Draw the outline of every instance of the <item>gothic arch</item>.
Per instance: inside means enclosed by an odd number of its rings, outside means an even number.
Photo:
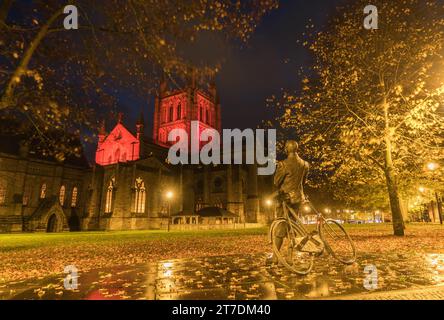
[[[65,213],[60,205],[57,197],[52,197],[52,200],[47,199],[34,213],[31,217],[29,221],[29,227],[30,231],[60,232],[69,230],[68,223]]]
[[[67,224],[67,220],[65,215],[62,209],[58,206],[55,206],[45,214],[43,218],[43,225],[47,227],[45,228],[47,232],[61,232],[66,229]],[[51,230],[48,230],[52,222],[53,226]]]

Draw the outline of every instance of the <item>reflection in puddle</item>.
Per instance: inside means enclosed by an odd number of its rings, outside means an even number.
[[[394,253],[381,256],[371,255],[361,256],[355,265],[345,266],[326,256],[317,259],[313,272],[306,276],[300,276],[290,273],[286,269],[270,264],[269,254],[262,254],[198,258],[194,259],[171,260],[134,266],[125,266],[80,273],[78,290],[70,291],[63,289],[63,278],[56,278],[10,283],[0,288],[0,299],[83,299],[94,300],[117,299],[201,299],[205,300],[214,299],[315,299],[367,292],[363,285],[364,267],[370,263],[378,268],[378,291],[385,291],[417,286],[444,284],[444,254],[418,254],[404,257]]]
[[[426,254],[425,257],[426,262],[429,266],[429,269],[432,275],[433,282],[442,283],[444,282],[444,254]]]

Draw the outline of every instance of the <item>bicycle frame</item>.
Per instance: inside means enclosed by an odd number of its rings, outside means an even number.
[[[282,223],[282,221],[285,221],[287,226],[287,232],[286,232],[289,242],[290,240],[292,250],[309,253],[314,257],[321,255],[325,250],[339,261],[345,264],[350,264],[354,262],[356,258],[356,252],[354,244],[343,227],[333,220],[332,221],[340,226],[340,233],[346,235],[346,240],[350,243],[353,256],[349,259],[346,259],[337,255],[330,245],[323,237],[324,230],[323,225],[329,226],[328,223],[331,219],[327,219],[309,203],[308,204],[315,214],[317,215],[316,231],[309,232],[303,222],[294,209],[289,206],[285,201],[282,201],[283,216],[274,221],[270,228],[270,243],[273,243],[272,233],[276,224]],[[311,269],[311,265],[306,271],[295,271],[300,274],[305,274]],[[338,234],[330,226],[331,231],[336,235]],[[292,268],[284,263],[290,269]],[[331,233],[327,230],[330,235]]]
[[[305,238],[297,244],[296,250],[301,250],[304,245],[309,241],[313,242],[316,246],[326,247],[321,239],[317,240],[312,237],[313,234],[308,231],[303,222],[298,216],[294,210],[284,201],[282,201],[284,216],[275,221],[286,220],[289,225],[289,230],[287,230],[287,233],[291,242],[293,242],[298,238]],[[317,224],[316,228],[319,235],[320,229],[322,222],[326,219],[310,204],[311,209],[316,213],[317,217]],[[269,241],[272,241],[271,237]],[[295,245],[295,243],[292,244]]]
[[[309,233],[305,227],[303,222],[298,216],[294,210],[284,201],[282,201],[284,216],[283,218],[287,220],[292,227],[293,227],[304,236],[309,235]],[[317,217],[316,225],[317,223],[317,228],[319,228],[321,224],[325,219],[321,213],[315,209],[311,203],[308,203],[310,207],[315,213]]]

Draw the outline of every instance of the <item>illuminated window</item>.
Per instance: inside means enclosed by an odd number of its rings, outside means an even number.
[[[66,191],[65,186],[62,185],[59,192],[59,201],[60,205],[62,205],[63,207],[65,199],[65,195]]]
[[[113,178],[112,178],[109,183],[106,194],[105,209],[105,213],[110,213],[112,212],[112,208],[113,196],[115,179]]]
[[[146,191],[144,182],[140,177],[136,179],[135,183],[134,204],[134,212],[137,213],[144,213],[145,211]]]
[[[201,198],[199,198],[196,203],[195,207],[195,211],[198,211],[202,209],[203,207],[203,202]]]
[[[7,186],[5,182],[1,181],[0,184],[0,204],[5,204],[6,202],[6,198]]]
[[[221,199],[217,198],[213,204],[214,207],[217,207],[223,209],[224,207],[223,203]]]
[[[177,109],[177,117],[176,117],[178,120],[182,118],[181,113],[182,109],[181,111],[181,105],[179,102]]]
[[[74,187],[72,191],[71,203],[71,207],[76,207],[77,205],[78,191],[77,187]]]
[[[169,111],[169,122],[175,121],[174,120],[174,110],[173,106],[170,106]]]
[[[44,184],[42,184],[40,191],[40,199],[45,199],[46,197],[46,191],[47,187],[45,182]]]

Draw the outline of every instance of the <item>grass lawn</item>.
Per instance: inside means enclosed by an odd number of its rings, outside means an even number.
[[[122,243],[131,243],[135,241],[180,241],[181,239],[208,238],[233,236],[262,235],[269,231],[265,228],[249,229],[227,230],[191,231],[169,231],[171,232],[153,230],[139,231],[120,231],[98,232],[80,232],[48,233],[5,234],[0,234],[0,252],[52,246],[77,245],[92,243],[112,244],[117,242]]]
[[[197,231],[174,231],[170,232],[162,231],[89,232],[49,234],[0,234],[0,282],[4,282],[51,275],[63,273],[64,267],[73,264],[81,271],[120,265],[137,264],[164,259],[185,258],[234,254],[244,254],[270,252],[271,248],[267,238],[267,227],[261,229]],[[356,244],[359,253],[367,253],[382,254],[390,252],[406,253],[429,252],[444,253],[444,227],[439,225],[408,224],[405,237],[396,237],[392,235],[392,225],[385,225],[350,225],[346,227]]]

